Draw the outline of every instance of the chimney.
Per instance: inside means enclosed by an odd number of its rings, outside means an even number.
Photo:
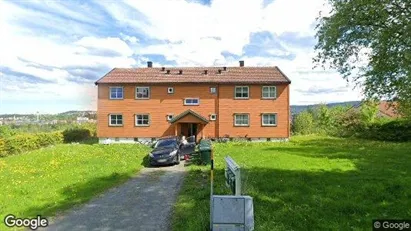
[[[204,70],[204,74],[207,75],[208,71],[209,70]]]
[[[165,71],[165,67],[163,67],[162,66],[161,71]]]
[[[150,68],[152,68],[153,63],[151,62],[153,61],[148,61],[147,63],[147,67]]]
[[[170,70],[166,70],[168,71],[165,73],[170,74]]]
[[[218,69],[218,74],[221,74],[222,72],[222,70],[220,69]]]
[[[244,67],[244,61],[242,59],[240,62],[239,60],[240,67]]]
[[[183,70],[179,70],[179,74],[182,75],[183,74]]]
[[[225,71],[227,71],[227,67],[224,66],[223,69]]]

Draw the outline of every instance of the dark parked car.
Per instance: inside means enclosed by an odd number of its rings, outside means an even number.
[[[149,159],[150,165],[162,165],[175,164],[179,164],[184,155],[193,153],[195,150],[196,144],[195,140],[195,136],[188,137],[186,142],[182,142],[179,137],[175,137],[165,137],[160,139],[153,145],[153,149],[149,155]]]
[[[150,165],[158,165],[179,164],[180,162],[180,151],[181,145],[180,140],[176,137],[171,137],[167,138],[163,138],[157,141],[153,146],[153,150],[150,152],[149,157],[149,161]]]

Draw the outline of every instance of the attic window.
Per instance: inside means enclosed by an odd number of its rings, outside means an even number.
[[[183,70],[179,70],[179,74],[182,75],[183,74]]]
[[[165,71],[165,67],[163,67],[162,66],[161,71]]]
[[[222,70],[220,69],[218,69],[218,74],[221,74],[222,72]]]
[[[207,75],[208,74],[208,70],[204,70],[204,74]]]
[[[170,74],[170,70],[168,70],[167,69],[166,74]]]
[[[185,98],[184,101],[184,105],[199,105],[199,98]]]

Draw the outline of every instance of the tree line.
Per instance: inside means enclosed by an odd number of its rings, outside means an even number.
[[[377,140],[394,141],[411,141],[411,121],[404,117],[400,118],[392,118],[381,116],[379,114],[378,102],[373,101],[365,101],[357,107],[347,106],[338,106],[330,108],[324,104],[304,111],[293,117],[292,124],[292,133],[298,135],[318,134],[341,137],[352,137]]]

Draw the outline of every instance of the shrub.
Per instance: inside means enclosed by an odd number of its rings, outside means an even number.
[[[97,136],[96,132],[97,134],[97,127],[96,123],[85,123],[81,125],[80,124],[80,128],[88,129],[90,131],[90,135],[93,137],[96,137]]]
[[[359,111],[355,110],[349,110],[341,116],[339,123],[340,123],[340,126],[338,130],[338,136],[347,137],[351,136],[355,136],[356,134],[361,133],[363,132],[366,126],[366,124],[362,122],[361,118],[361,114]]]
[[[1,125],[0,128],[0,138],[7,138],[12,136],[16,134],[16,130],[15,132],[10,126],[5,125]]]
[[[17,154],[28,151],[34,150],[43,147],[55,144],[62,143],[63,137],[60,132],[54,132],[52,133],[26,134],[20,134],[15,136],[0,140],[0,156],[5,156]]]
[[[369,126],[361,135],[361,137],[369,139],[379,140],[392,141],[403,142],[407,141],[411,141],[411,122],[404,120],[396,120],[386,123],[374,123]]]
[[[63,143],[63,134],[60,132],[53,132],[49,133],[41,133],[37,134],[39,145],[42,147],[55,144],[58,143]]]
[[[6,146],[4,139],[0,138],[0,156],[2,156],[6,154],[6,148],[5,144]]]
[[[298,134],[303,134],[301,135],[309,134],[313,133],[314,123],[314,122],[312,114],[306,111],[304,111],[296,115],[292,124],[292,129],[293,133]]]
[[[25,151],[33,150],[39,148],[38,141],[37,137],[35,135],[27,134],[20,134],[6,139],[6,152],[9,154],[16,154],[21,153]]]
[[[66,143],[83,141],[90,138],[91,136],[91,132],[89,129],[83,128],[71,128],[63,131],[64,142]]]

